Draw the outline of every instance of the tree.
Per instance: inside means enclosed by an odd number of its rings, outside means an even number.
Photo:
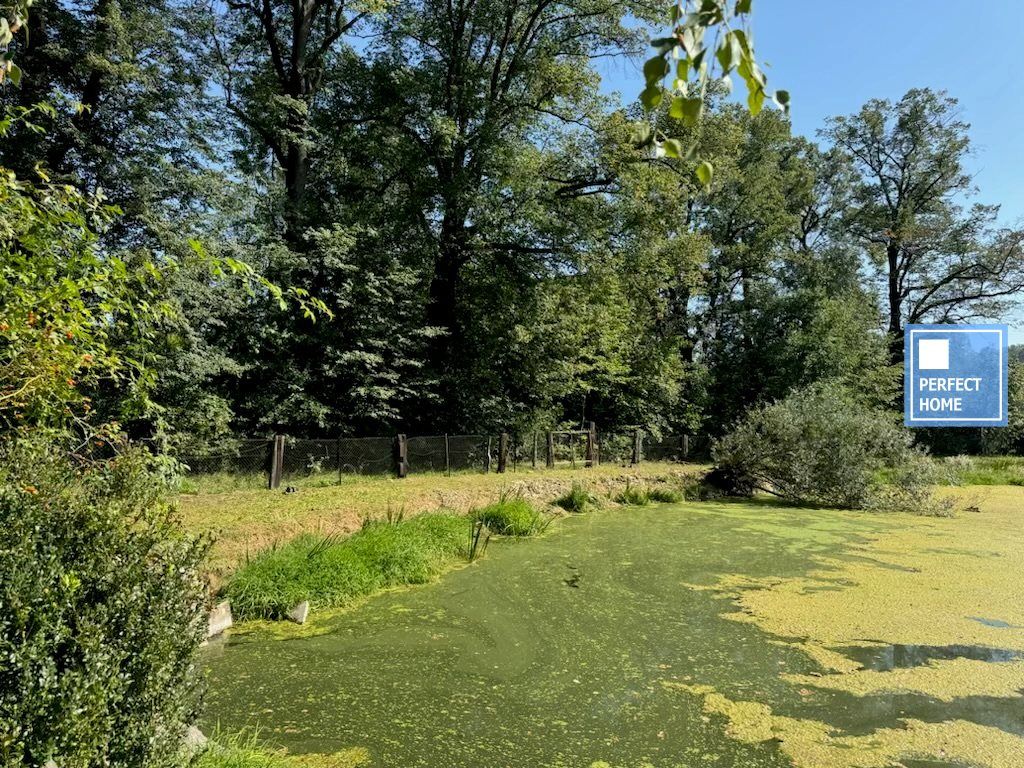
[[[893,363],[903,361],[903,328],[907,323],[968,321],[1000,316],[1024,287],[1024,231],[995,228],[996,206],[973,205],[965,209],[960,200],[975,191],[963,164],[970,148],[967,125],[958,118],[957,101],[942,92],[914,89],[897,102],[871,100],[854,116],[833,118],[822,135],[846,156],[854,171],[850,208],[843,219],[882,281]]]
[[[315,164],[324,160],[325,137],[316,133],[315,124],[320,92],[336,73],[347,35],[380,4],[326,0],[229,0],[199,4],[193,8],[197,17],[204,20],[199,38],[211,54],[205,58],[215,67],[215,80],[223,91],[225,107],[236,122],[243,144],[253,155],[241,163],[252,173],[261,173],[266,151],[272,155],[271,177],[277,173],[283,188],[282,221],[287,242],[294,248],[303,248],[303,230],[310,218],[308,189]],[[332,115],[335,126],[345,121],[346,115],[336,113]]]
[[[15,123],[0,148],[0,163],[24,178],[31,178],[36,166],[42,166],[51,177],[89,193],[100,192],[123,212],[103,234],[104,245],[125,249],[147,247],[157,251],[174,247],[203,227],[196,225],[197,214],[206,208],[208,188],[216,188],[208,160],[218,138],[203,119],[207,112],[202,74],[189,64],[177,23],[177,11],[165,0],[91,0],[82,4],[58,0],[40,0],[33,4],[25,36],[18,35],[11,47],[26,74],[19,87],[0,87],[0,105],[23,109],[44,102],[53,106],[50,115],[37,117],[42,131]]]

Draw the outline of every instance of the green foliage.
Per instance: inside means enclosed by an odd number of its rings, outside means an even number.
[[[394,586],[425,583],[467,556],[466,519],[455,515],[429,513],[393,524],[377,521],[367,522],[361,530],[346,538],[307,534],[258,554],[234,574],[224,590],[236,617],[243,620],[258,618],[281,618],[298,603],[307,600],[317,609],[343,607],[357,599]]]
[[[732,75],[734,71],[744,82],[748,93],[747,108],[753,118],[760,113],[766,97],[767,77],[758,65],[754,51],[749,20],[751,1],[743,0],[734,4],[728,0],[676,0],[669,5],[669,15],[673,26],[670,35],[652,40],[656,55],[646,61],[643,68],[645,87],[639,98],[647,112],[657,109],[664,99],[663,82],[670,75],[672,79],[668,91],[672,96],[669,114],[689,128],[696,127],[704,115],[705,101],[710,85],[727,93],[732,91]],[[646,132],[641,143],[653,143],[659,154],[671,157],[692,159],[700,152],[696,142],[684,153],[679,141],[654,132]],[[710,188],[713,172],[712,163],[705,158],[696,165],[695,176],[705,189]],[[789,91],[775,91],[773,102],[785,112],[789,111],[790,99]],[[706,43],[714,35],[717,48]],[[717,60],[718,72],[713,71]]]
[[[35,439],[0,442],[0,761],[5,765],[44,765],[49,759],[62,766],[128,765],[139,766],[180,766],[182,736],[197,714],[200,675],[197,651],[206,629],[205,586],[198,569],[205,552],[205,543],[185,536],[163,498],[173,472],[163,461],[131,449],[112,459],[91,461],[68,454],[54,446],[67,439],[40,433]]]
[[[781,401],[752,409],[730,433],[715,443],[712,454],[719,472],[726,473],[734,486],[767,492],[796,503],[847,508],[879,508],[929,511],[928,485],[933,479],[929,460],[911,446],[912,436],[896,422],[896,414],[866,406],[836,383],[823,383],[795,392]]]
[[[473,519],[480,521],[496,534],[521,537],[534,535],[544,531],[550,521],[526,499],[522,495],[503,492],[498,501],[472,512]]]
[[[558,498],[553,501],[555,505],[570,513],[581,514],[587,511],[590,506],[595,503],[595,499],[586,489],[583,484],[574,482],[570,490]]]

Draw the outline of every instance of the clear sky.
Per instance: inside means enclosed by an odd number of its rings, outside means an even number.
[[[784,88],[791,93],[794,131],[813,138],[828,116],[854,113],[869,98],[897,99],[914,86],[944,89],[960,101],[963,119],[969,123],[974,155],[967,161],[978,190],[977,201],[1001,205],[1001,224],[1024,224],[1024,72],[1024,0],[755,0],[753,22],[758,59],[768,63],[769,88]],[[641,61],[607,60],[602,65],[603,89],[620,93],[631,102],[642,88]],[[1005,319],[1011,326],[1010,343],[1024,343],[1024,311]]]

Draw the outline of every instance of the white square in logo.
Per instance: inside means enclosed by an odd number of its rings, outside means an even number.
[[[918,370],[949,370],[949,339],[919,339],[918,344]]]

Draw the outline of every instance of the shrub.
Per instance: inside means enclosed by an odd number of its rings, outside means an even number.
[[[614,500],[620,504],[641,506],[649,503],[650,499],[647,491],[641,488],[637,488],[627,481],[625,488],[616,495]]]
[[[542,514],[532,506],[530,502],[520,495],[514,495],[503,493],[497,502],[477,510],[473,514],[473,518],[482,522],[493,532],[501,535],[518,536],[530,536],[542,531],[548,526]]]
[[[584,513],[593,502],[593,498],[580,483],[574,483],[569,491],[557,499],[552,503],[568,512],[579,514]]]
[[[893,414],[868,407],[838,387],[821,384],[794,393],[783,400],[749,411],[732,432],[717,442],[713,449],[715,486],[738,493],[762,490],[793,502],[847,508],[899,508],[923,510],[930,500],[930,460],[912,447],[909,432],[897,424]]]
[[[426,583],[456,561],[467,557],[467,519],[451,514],[430,514],[396,522],[366,521],[361,530],[346,538],[309,534],[302,535],[283,545],[270,548],[248,562],[232,576],[224,591],[231,601],[234,615],[242,620],[257,618],[281,618],[297,603],[307,600],[319,607],[343,607],[356,599],[393,586]]]
[[[41,440],[9,440],[0,445],[0,758],[4,765],[42,765],[52,759],[58,766],[170,766],[182,763],[181,738],[197,713],[200,679],[196,653],[206,629],[205,588],[197,570],[205,551],[205,543],[185,536],[163,498],[171,475],[157,459],[135,449],[100,464],[74,460]]]

